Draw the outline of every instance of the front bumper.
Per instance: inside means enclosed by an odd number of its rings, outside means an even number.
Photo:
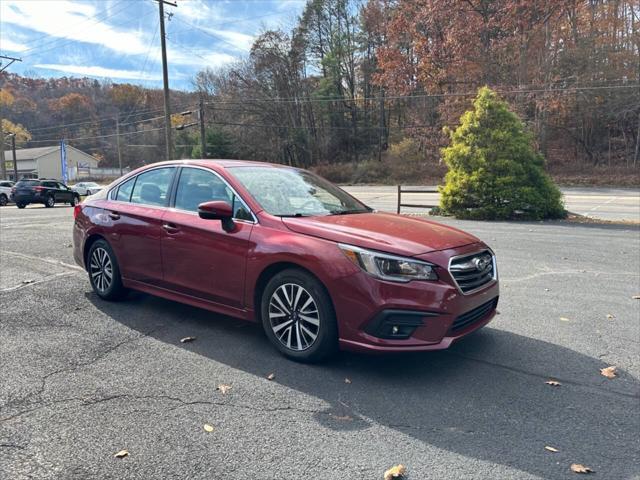
[[[333,295],[339,326],[340,347],[345,350],[377,352],[404,351],[422,351],[446,349],[455,341],[475,331],[489,323],[495,315],[499,292],[497,277],[472,293],[463,294],[447,270],[449,258],[474,252],[487,247],[482,243],[423,255],[421,259],[437,265],[438,281],[414,281],[404,284],[382,281],[361,272],[342,278],[337,287],[338,294]]]

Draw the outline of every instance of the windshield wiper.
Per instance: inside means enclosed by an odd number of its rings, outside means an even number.
[[[312,216],[314,215],[299,213],[301,212],[297,212],[292,214],[287,214],[275,215],[282,218],[289,217],[305,217]]]
[[[350,209],[347,209],[343,210],[332,210],[330,211],[330,215],[343,215],[352,214],[367,213],[370,211],[368,210],[354,209],[348,210]]]

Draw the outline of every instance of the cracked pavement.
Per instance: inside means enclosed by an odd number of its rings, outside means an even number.
[[[220,478],[245,479],[376,479],[393,464],[406,464],[410,479],[504,478],[508,479],[573,478],[570,463],[582,463],[596,471],[595,478],[640,479],[640,301],[631,297],[640,294],[640,229],[633,227],[539,223],[489,223],[443,220],[478,235],[496,249],[501,279],[500,315],[486,328],[443,352],[382,356],[342,354],[326,365],[301,365],[285,360],[267,343],[258,326],[138,293],[119,303],[105,303],[92,294],[86,275],[74,265],[70,243],[72,211],[69,207],[0,208],[0,479],[201,479]],[[616,364],[619,376],[611,381],[600,375],[599,369]],[[226,395],[215,389],[220,383],[233,387]],[[550,377],[563,384],[554,388],[543,383]],[[113,458],[115,451],[129,450],[127,458]],[[179,343],[186,336],[196,336],[194,343]],[[205,422],[215,427],[213,432],[203,431]],[[558,448],[557,454],[544,450],[545,445]]]

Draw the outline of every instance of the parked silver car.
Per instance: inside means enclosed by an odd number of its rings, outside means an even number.
[[[72,190],[83,196],[87,196],[92,195],[102,190],[103,186],[100,185],[94,182],[81,182],[71,186]]]

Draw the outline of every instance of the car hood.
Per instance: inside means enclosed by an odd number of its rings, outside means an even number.
[[[477,238],[458,229],[423,219],[379,212],[357,214],[282,218],[283,223],[291,230],[300,233],[333,241],[400,255],[413,256],[445,249],[458,247],[479,242]]]

